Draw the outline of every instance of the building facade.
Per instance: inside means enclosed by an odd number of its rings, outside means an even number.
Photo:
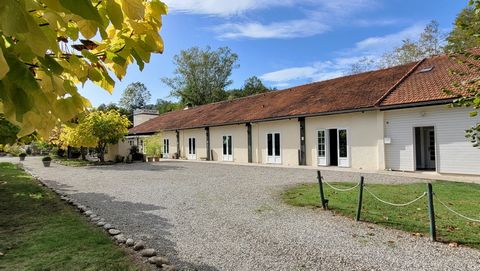
[[[324,167],[342,167],[363,170],[435,171],[439,173],[480,175],[480,149],[474,147],[464,136],[464,130],[479,122],[479,117],[469,117],[467,108],[449,108],[448,104],[455,98],[441,91],[453,82],[463,80],[448,72],[450,68],[466,69],[446,56],[437,56],[417,62],[387,69],[334,79],[278,91],[166,113],[137,125],[131,129],[127,140],[139,140],[143,137],[162,132],[165,157],[193,160],[208,160],[238,163],[276,164],[289,166],[302,165]]]

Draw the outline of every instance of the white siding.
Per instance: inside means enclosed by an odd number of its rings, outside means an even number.
[[[393,110],[385,112],[385,138],[391,138],[391,144],[385,144],[385,150],[386,168],[396,170],[415,171],[414,148],[414,127],[427,126],[434,126],[436,139],[436,157],[437,171],[441,173],[476,174],[480,174],[480,149],[472,147],[471,143],[464,137],[464,130],[470,127],[480,120],[479,118],[472,118],[468,116],[469,109],[463,108],[448,108],[444,105],[440,106],[420,107],[418,108]]]

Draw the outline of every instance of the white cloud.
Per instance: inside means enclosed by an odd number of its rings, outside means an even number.
[[[277,22],[266,24],[262,24],[257,22],[243,23],[233,23],[225,24],[217,28],[216,31],[220,33],[218,38],[226,39],[249,38],[283,38],[304,37],[319,34],[329,30],[329,26],[318,22],[307,20],[291,20],[293,21]]]
[[[357,12],[371,7],[374,0],[352,0],[347,3],[343,1],[319,0],[301,0],[294,4],[305,13],[299,18],[280,21],[268,22],[262,22],[258,20],[246,20],[238,22],[229,22],[213,28],[218,34],[218,37],[222,39],[228,39],[251,38],[255,39],[270,38],[289,38],[306,37],[321,34],[329,30],[334,26],[345,22],[344,20]],[[291,5],[290,1],[278,1],[284,5]]]
[[[358,62],[362,58],[366,57],[370,59],[377,59],[385,52],[390,50],[394,47],[400,45],[404,39],[410,38],[416,40],[425,27],[425,22],[418,23],[394,33],[381,36],[370,37],[362,40],[356,43],[354,48],[337,52],[339,56],[329,60],[316,62],[311,65],[283,69],[263,74],[260,78],[275,85],[291,85],[293,81],[301,81],[305,82],[320,81],[334,78],[342,76],[350,72],[351,65]]]
[[[265,81],[272,83],[272,86],[281,87],[285,87],[292,84],[290,83],[297,80],[313,82],[316,81],[321,81],[342,76],[349,71],[350,65],[357,62],[362,57],[340,57],[332,60],[316,62],[311,65],[299,67],[287,68],[263,74],[259,77]]]
[[[231,1],[227,0],[164,0],[172,11],[197,14],[214,15],[223,16],[234,15],[253,10],[266,8],[274,6],[288,6],[294,4],[295,0],[235,0]]]
[[[364,51],[373,52],[383,52],[401,44],[402,40],[409,39],[417,39],[423,31],[425,27],[425,23],[418,23],[413,25],[398,32],[382,36],[369,37],[356,43],[354,51],[366,52]]]

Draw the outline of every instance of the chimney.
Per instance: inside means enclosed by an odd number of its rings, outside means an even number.
[[[135,109],[133,115],[133,126],[135,127],[145,122],[158,116],[159,115],[157,110],[145,109]]]

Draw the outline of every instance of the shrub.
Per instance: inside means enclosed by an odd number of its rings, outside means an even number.
[[[50,161],[53,159],[49,156],[45,156],[47,157],[43,157],[42,160],[43,161]]]
[[[23,152],[19,154],[19,157],[26,157],[27,155],[27,153]]]

